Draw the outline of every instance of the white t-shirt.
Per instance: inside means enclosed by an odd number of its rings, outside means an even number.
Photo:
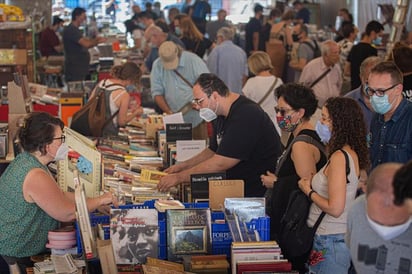
[[[242,90],[244,95],[253,101],[257,103],[265,96],[268,90],[273,84],[276,78],[277,80],[272,92],[267,97],[260,105],[264,111],[268,114],[274,124],[277,131],[280,136],[281,132],[276,120],[276,114],[274,108],[277,104],[277,101],[275,97],[274,90],[279,86],[283,84],[282,80],[272,75],[273,76],[258,76],[248,79]]]

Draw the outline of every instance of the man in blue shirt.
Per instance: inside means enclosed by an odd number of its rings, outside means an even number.
[[[242,87],[248,75],[247,58],[244,50],[232,42],[234,35],[233,30],[228,27],[221,27],[217,33],[217,40],[218,46],[215,47],[207,59],[207,65],[211,73],[216,74],[228,87],[230,91],[240,94],[242,93]]]
[[[368,79],[368,85],[367,92],[370,97],[372,107],[376,113],[373,118],[370,129],[370,151],[372,167],[373,168],[380,164],[387,162],[396,162],[405,163],[412,158],[412,103],[407,101],[402,95],[403,85],[402,73],[393,62],[381,62],[372,69]]]
[[[193,139],[207,139],[207,133],[206,124],[202,122],[198,111],[192,108],[192,87],[199,75],[203,73],[209,72],[205,62],[196,55],[187,51],[183,51],[181,47],[170,41],[165,41],[159,48],[159,57],[153,64],[151,75],[151,93],[156,103],[164,113],[169,114],[182,112],[185,123],[192,123],[193,129]]]
[[[298,23],[309,24],[310,18],[310,11],[306,8],[303,5],[301,1],[294,1],[293,4],[294,10],[295,8],[296,14],[295,18],[297,22]]]
[[[370,56],[364,60],[361,64],[360,69],[360,77],[362,84],[357,88],[351,91],[344,96],[349,97],[353,99],[358,103],[362,110],[364,115],[364,119],[367,131],[368,133],[370,129],[371,120],[374,113],[370,101],[370,97],[366,92],[368,77],[372,68],[383,60],[379,57],[375,56]]]

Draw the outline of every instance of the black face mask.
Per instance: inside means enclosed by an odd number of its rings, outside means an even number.
[[[292,34],[293,43],[294,42],[298,42],[300,40],[299,35],[300,34]]]

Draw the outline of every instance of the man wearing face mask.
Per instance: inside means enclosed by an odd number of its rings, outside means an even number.
[[[212,122],[214,133],[207,148],[197,155],[190,159],[172,166],[165,171],[169,174],[161,178],[158,187],[161,191],[165,191],[174,186],[189,183],[191,174],[222,172],[226,172],[227,179],[241,179],[245,181],[244,192],[246,197],[263,197],[267,187],[262,185],[260,175],[269,171],[274,172],[274,164],[281,153],[281,144],[279,136],[270,118],[259,105],[245,97],[230,91],[221,79],[211,73],[202,73],[193,87],[193,103],[199,111],[200,117],[207,122]]]
[[[90,55],[88,49],[98,45],[100,43],[106,41],[106,39],[102,37],[98,37],[94,39],[91,39],[83,36],[83,32],[79,29],[87,20],[85,9],[78,7],[72,11],[72,22],[63,30],[63,41],[65,57],[65,61],[64,68],[66,81],[81,81],[86,80],[86,77],[89,73]]]
[[[402,84],[403,80],[402,73],[393,62],[381,62],[372,69],[368,79],[368,85],[367,92],[370,97],[371,104],[376,114],[373,116],[370,128],[370,152],[372,167],[373,168],[380,164],[387,162],[394,162],[405,163],[412,159],[412,103],[408,101],[402,96],[403,86]]]
[[[400,273],[404,271],[409,274],[412,257],[412,220],[405,204],[399,206],[394,204],[394,194],[393,183],[395,174],[402,166],[396,163],[385,163],[373,170],[368,179],[366,195],[363,195],[357,198],[349,210],[348,215],[346,242],[350,250],[352,261],[357,273],[367,274],[370,273]]]
[[[374,112],[370,102],[370,97],[366,91],[368,79],[368,77],[372,68],[382,61],[381,57],[372,56],[365,59],[362,63],[360,67],[360,77],[362,84],[357,88],[351,91],[344,96],[349,97],[353,99],[358,103],[362,110],[364,117],[365,124],[367,128],[367,132],[369,132],[371,122]]]
[[[298,82],[302,71],[306,64],[313,59],[317,57],[315,52],[319,46],[316,41],[308,37],[308,29],[306,25],[302,24],[299,24],[294,27],[294,34],[292,35],[294,42],[299,42],[299,46],[297,52],[297,56],[289,62],[289,66],[294,70],[294,75],[295,81],[293,82]]]
[[[363,35],[361,41],[356,45],[354,45],[348,55],[346,65],[345,63],[344,75],[351,78],[351,89],[354,89],[360,86],[361,82],[359,75],[359,67],[363,60],[370,56],[377,56],[377,49],[371,44],[376,44],[380,43],[384,28],[383,25],[378,22],[373,20],[368,23],[365,30],[365,35]]]
[[[62,53],[63,51],[63,46],[59,38],[56,33],[57,32],[61,32],[63,28],[63,25],[64,21],[60,18],[57,16],[53,16],[53,20],[52,25],[43,30],[40,34],[39,46],[42,57],[47,57],[51,55],[58,55]]]
[[[54,161],[67,160],[68,148],[65,142],[64,125],[62,121],[44,112],[32,112],[26,117],[18,131],[18,144],[22,150],[10,164],[0,178],[0,201],[1,205],[0,210],[1,217],[0,222],[1,231],[0,238],[0,254],[9,265],[17,265],[20,269],[20,273],[26,273],[26,268],[34,266],[29,256],[43,254],[47,251],[45,246],[48,240],[48,231],[54,230],[59,227],[59,222],[73,222],[76,217],[74,193],[62,191],[48,170],[47,165]],[[117,199],[108,191],[101,196],[93,198],[87,198],[86,202],[89,211],[92,212],[101,206],[113,203],[117,207]]]

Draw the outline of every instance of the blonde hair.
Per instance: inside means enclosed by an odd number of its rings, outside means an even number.
[[[190,17],[186,15],[182,16],[178,15],[180,16],[174,18],[179,20],[179,26],[182,32],[182,36],[188,38],[192,40],[199,41],[203,40],[203,35],[198,29]]]
[[[248,59],[248,65],[251,72],[256,75],[263,71],[267,71],[273,69],[273,65],[272,65],[270,57],[266,52],[260,51],[255,51]]]

